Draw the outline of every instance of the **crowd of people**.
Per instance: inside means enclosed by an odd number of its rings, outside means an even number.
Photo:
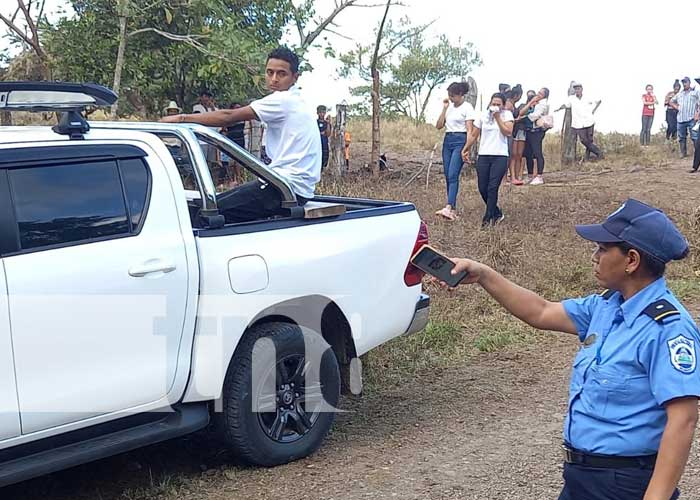
[[[476,112],[474,108],[466,99],[469,89],[468,82],[454,82],[448,88],[448,96],[443,102],[443,109],[436,124],[437,128],[446,130],[443,145],[443,162],[447,191],[447,204],[435,214],[448,220],[455,221],[460,174],[464,165],[473,163],[472,150],[478,148],[475,164],[479,192],[486,206],[481,227],[494,226],[506,218],[498,203],[498,192],[503,180],[515,186],[544,184],[545,159],[543,149],[543,143],[546,132],[553,127],[554,120],[549,103],[549,88],[543,87],[538,91],[530,90],[526,92],[524,100],[522,85],[499,84],[499,90],[492,95],[484,111]],[[586,150],[586,159],[603,158],[603,153],[593,140],[595,123],[594,114],[601,102],[583,98],[583,85],[575,81],[572,85],[574,92],[558,110],[570,108],[572,117],[572,127]],[[527,174],[523,175],[525,166]]]
[[[475,164],[478,188],[485,205],[482,227],[490,227],[503,221],[506,217],[498,205],[498,193],[502,180],[515,186],[544,184],[545,159],[543,149],[543,141],[547,130],[553,127],[554,120],[549,106],[549,89],[545,87],[536,92],[532,90],[526,91],[524,100],[522,85],[500,84],[483,112],[477,112],[466,99],[469,89],[467,82],[454,82],[448,88],[442,111],[436,123],[437,129],[445,129],[442,152],[447,194],[446,205],[435,214],[451,221],[456,219],[460,174],[464,166],[473,163],[472,149],[478,148]],[[692,87],[690,78],[685,77],[680,81],[676,80],[672,90],[665,98],[667,128],[666,133],[667,140],[678,138],[681,159],[688,156],[687,138],[689,134],[694,147],[694,156],[691,172],[696,173],[700,168],[700,142],[698,130],[700,126],[700,89]],[[604,152],[594,141],[595,113],[602,102],[584,96],[581,82],[572,82],[572,93],[556,111],[569,109],[571,113],[571,128],[585,149],[584,160],[604,159]],[[642,127],[639,142],[645,147],[651,143],[651,130],[658,101],[652,85],[647,85],[642,98]]]

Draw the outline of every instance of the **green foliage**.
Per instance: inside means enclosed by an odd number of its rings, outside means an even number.
[[[127,41],[122,79],[122,98],[120,111],[127,114],[135,112],[155,116],[168,100],[175,100],[187,110],[195,102],[198,92],[205,88],[213,92],[221,106],[231,101],[260,96],[262,67],[267,52],[278,44],[290,19],[289,8],[290,0],[152,0],[142,3],[135,0],[120,0],[127,3]],[[119,3],[112,0],[71,0],[76,15],[72,18],[63,18],[45,30],[45,47],[53,60],[55,78],[74,81],[89,81],[112,86],[119,38]]]
[[[451,78],[465,79],[467,75],[473,68],[481,65],[481,58],[472,43],[461,43],[455,46],[451,44],[446,36],[442,35],[436,43],[431,45],[426,42],[424,32],[428,25],[412,26],[408,20],[402,19],[397,28],[388,22],[379,52],[383,56],[378,61],[378,68],[382,78],[380,97],[382,113],[388,117],[407,116],[418,122],[424,121],[426,107],[434,90]],[[371,82],[370,65],[374,47],[357,45],[356,49],[340,56],[342,66],[338,73],[344,78],[356,76]],[[351,89],[351,95],[360,99],[350,110],[357,116],[369,116],[371,104],[370,99],[371,84],[357,86]]]

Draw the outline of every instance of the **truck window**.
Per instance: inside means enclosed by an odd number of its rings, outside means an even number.
[[[59,245],[72,244],[127,235],[136,231],[143,216],[148,190],[148,175],[146,170],[145,189],[143,176],[146,167],[141,160],[124,160],[122,167],[123,185],[117,161],[92,161],[70,164],[12,169],[7,173],[18,227],[21,250],[28,250]],[[127,191],[129,203],[125,202]]]

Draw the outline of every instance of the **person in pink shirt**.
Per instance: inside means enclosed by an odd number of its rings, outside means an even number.
[[[659,103],[653,92],[653,86],[649,84],[645,88],[646,92],[642,97],[643,106],[642,113],[642,127],[640,135],[640,141],[641,145],[649,145],[651,138],[651,128],[653,123],[655,111],[655,106]]]

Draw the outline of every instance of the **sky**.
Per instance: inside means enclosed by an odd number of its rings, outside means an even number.
[[[524,89],[549,87],[551,104],[554,110],[564,101],[570,80],[581,81],[585,96],[603,101],[596,115],[596,130],[637,133],[641,127],[641,96],[647,83],[651,83],[660,102],[652,129],[657,132],[664,122],[663,96],[671,89],[674,78],[700,77],[697,55],[697,38],[689,26],[697,26],[700,19],[700,1],[691,1],[672,4],[659,0],[540,0],[534,3],[510,0],[501,0],[497,3],[471,0],[402,0],[403,6],[392,7],[390,17],[397,20],[407,15],[416,25],[436,20],[425,34],[429,41],[444,33],[456,44],[460,40],[472,42],[481,54],[483,65],[471,73],[485,99],[497,89],[498,83],[521,84]],[[319,104],[330,106],[350,100],[349,88],[354,82],[338,79],[338,61],[325,58],[319,49],[309,53],[309,61],[315,70],[301,76],[299,83],[309,107],[314,109]],[[356,42],[366,44],[373,39],[373,30],[379,23],[384,8],[348,8],[338,16],[336,30],[354,41],[331,35],[329,37],[338,53],[352,49]],[[428,109],[428,120],[435,121],[441,109],[441,101],[446,95],[446,84],[435,93]],[[335,0],[317,0],[317,11],[321,14],[331,11]],[[0,0],[0,8],[5,15],[13,12],[14,1]],[[59,0],[48,0],[49,12],[65,2]],[[0,50],[7,48],[7,41],[0,38]],[[382,0],[368,0],[364,3],[382,3]],[[683,39],[680,34],[684,29],[687,36]],[[563,118],[557,113],[558,123]]]

